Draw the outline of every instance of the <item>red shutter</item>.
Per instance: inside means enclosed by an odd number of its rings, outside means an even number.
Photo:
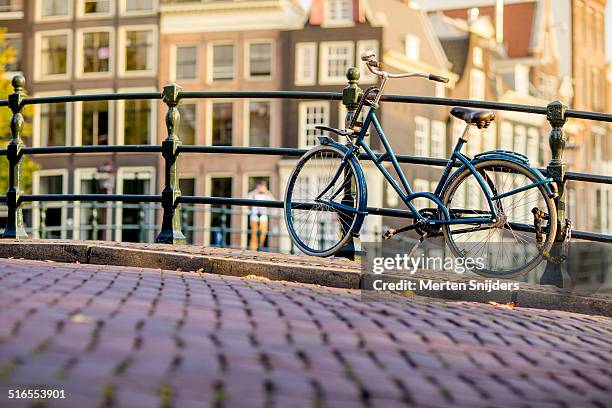
[[[365,15],[363,1],[361,0],[353,0],[353,18],[356,24],[357,23],[361,23],[365,22]]]
[[[312,25],[318,26],[323,23],[324,13],[324,7],[323,0],[313,0],[311,7],[309,23]]]

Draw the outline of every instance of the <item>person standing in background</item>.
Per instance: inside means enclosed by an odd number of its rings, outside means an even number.
[[[249,243],[249,250],[257,250],[263,247],[266,240],[269,226],[268,211],[268,207],[262,207],[252,206],[249,218],[249,224],[251,233]],[[258,200],[275,200],[273,194],[269,191],[265,180],[258,180],[254,189],[248,193],[247,198]]]

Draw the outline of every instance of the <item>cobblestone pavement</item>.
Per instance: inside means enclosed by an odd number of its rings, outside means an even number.
[[[311,407],[315,408],[424,406],[429,407],[551,407],[612,406],[612,319],[571,313],[415,298],[390,297],[387,302],[363,302],[358,291],[245,278],[145,269],[0,259],[0,407],[32,406],[32,401],[6,399],[9,389],[64,389],[66,399],[49,401],[39,406],[92,407]]]

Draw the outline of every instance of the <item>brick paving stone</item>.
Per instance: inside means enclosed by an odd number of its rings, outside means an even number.
[[[612,406],[612,318],[554,311],[517,308],[509,310],[484,304],[389,296],[384,303],[364,300],[359,291],[190,272],[93,265],[81,265],[0,259],[0,407],[31,406],[31,401],[8,401],[7,390],[45,385],[66,390],[67,399],[50,401],[46,407],[114,406],[119,407],[303,407],[338,408],[419,406],[423,407]],[[220,249],[218,256],[236,256]]]

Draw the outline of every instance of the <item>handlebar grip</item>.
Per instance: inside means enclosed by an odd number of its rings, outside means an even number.
[[[447,78],[431,74],[430,74],[428,79],[434,81],[444,83],[448,83],[449,81],[449,79]]]

